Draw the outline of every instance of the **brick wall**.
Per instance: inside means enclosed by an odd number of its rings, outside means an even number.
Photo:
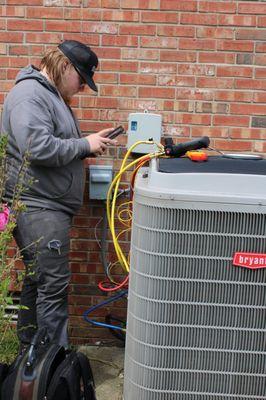
[[[12,85],[19,68],[31,63],[37,65],[45,48],[54,46],[63,39],[77,39],[89,44],[97,53],[101,61],[95,77],[99,87],[98,96],[88,89],[74,100],[73,104],[84,132],[90,132],[121,123],[125,125],[129,113],[146,109],[163,115],[163,135],[173,136],[176,141],[206,135],[211,137],[212,146],[221,150],[266,153],[265,115],[266,89],[266,3],[261,1],[121,0],[0,0],[0,104]],[[82,313],[90,306],[97,303],[105,298],[97,288],[97,282],[104,278],[95,233],[100,237],[101,233],[99,220],[103,214],[102,202],[90,202],[86,193],[83,209],[75,219],[72,234],[71,266],[73,274],[70,296],[71,332],[74,343],[85,343],[98,341],[113,342],[113,337],[107,330],[92,327],[82,321]],[[125,151],[121,149],[110,149],[102,162],[113,163],[116,170]],[[114,304],[112,312],[118,315],[125,315],[125,302],[121,301]],[[110,307],[100,310],[93,315],[101,321]],[[112,248],[109,242],[110,258],[113,259]],[[121,144],[125,145],[125,138],[120,138]],[[99,160],[87,160],[94,163]]]

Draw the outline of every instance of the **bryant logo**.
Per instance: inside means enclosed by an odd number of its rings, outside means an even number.
[[[250,269],[255,269],[266,268],[266,254],[254,253],[247,253],[237,252],[234,254],[233,261],[233,265],[243,267]]]

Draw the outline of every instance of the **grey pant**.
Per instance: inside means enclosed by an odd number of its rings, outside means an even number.
[[[70,247],[69,231],[71,226],[71,216],[64,212],[42,209],[34,209],[20,214],[17,220],[17,226],[14,232],[14,236],[23,257],[23,261],[26,267],[26,274],[23,283],[21,295],[21,306],[27,306],[19,311],[18,325],[17,329],[19,339],[22,344],[26,344],[30,342],[37,328],[47,327],[48,335],[52,341],[66,347],[68,346],[68,336],[67,331],[68,317],[67,289],[69,284],[70,274],[68,263],[68,259]]]

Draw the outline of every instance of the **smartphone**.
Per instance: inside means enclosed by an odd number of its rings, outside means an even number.
[[[124,126],[118,126],[118,127],[114,129],[114,130],[109,133],[107,137],[110,139],[114,139],[115,138],[119,135],[121,134],[125,134],[126,132],[123,127]]]

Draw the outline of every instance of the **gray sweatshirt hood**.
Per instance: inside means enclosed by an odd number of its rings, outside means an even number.
[[[59,97],[58,91],[57,90],[45,76],[41,74],[39,69],[36,67],[32,65],[28,65],[28,66],[22,69],[17,75],[15,80],[15,84],[17,84],[22,81],[28,79],[35,79],[47,89],[58,96]]]

